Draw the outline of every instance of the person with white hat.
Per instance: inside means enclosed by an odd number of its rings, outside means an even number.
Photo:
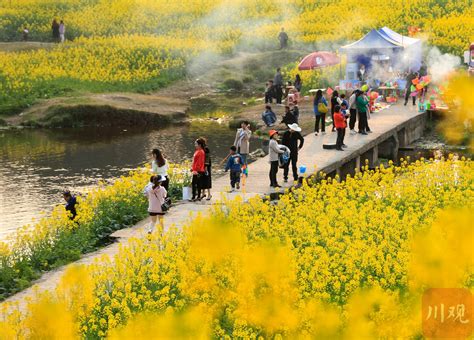
[[[304,143],[304,139],[301,133],[301,128],[298,124],[295,123],[288,125],[288,129],[283,135],[282,140],[282,144],[290,149],[290,161],[284,165],[284,182],[288,182],[289,166],[291,162],[293,177],[295,181],[298,180],[298,172],[297,167],[298,155],[298,151],[302,148]]]
[[[163,232],[163,217],[165,213],[162,208],[162,206],[165,202],[167,195],[167,190],[161,185],[167,179],[161,175],[155,175],[150,178],[150,184],[146,186],[144,190],[144,194],[148,199],[149,204],[148,207],[148,211],[151,218],[151,221],[147,229],[148,234],[151,234],[154,230],[158,218],[159,220],[160,228],[160,232]]]

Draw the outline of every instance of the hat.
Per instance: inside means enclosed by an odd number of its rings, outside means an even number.
[[[271,137],[276,134],[278,134],[278,131],[274,130],[270,130],[269,132],[269,136]]]
[[[294,123],[292,124],[290,124],[288,125],[289,129],[294,130],[292,131],[300,132],[302,130],[299,126],[298,124]]]
[[[63,190],[62,193],[64,195],[70,196],[71,194],[72,193],[68,190]]]
[[[162,182],[166,181],[166,180],[165,176],[160,175],[156,175],[155,177],[157,181],[158,182]]]

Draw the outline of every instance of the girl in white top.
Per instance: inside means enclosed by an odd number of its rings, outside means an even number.
[[[163,156],[160,150],[158,149],[153,149],[152,152],[152,158],[153,156],[152,165],[152,171],[155,175],[159,175],[165,178],[165,180],[162,184],[162,185],[168,192],[169,188],[169,179],[168,174],[169,166],[168,162]]]
[[[158,218],[159,219],[160,231],[162,234],[164,225],[163,224],[163,219],[164,213],[161,208],[167,196],[167,192],[165,188],[160,184],[164,181],[164,177],[158,175],[152,177],[150,181],[151,183],[145,187],[144,191],[144,195],[148,198],[149,205],[148,206],[148,211],[151,218],[150,224],[147,230],[148,234],[151,234],[154,230]]]

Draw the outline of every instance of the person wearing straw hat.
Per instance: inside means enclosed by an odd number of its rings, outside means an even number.
[[[270,140],[269,145],[269,151],[270,173],[269,171],[270,186],[276,188],[282,187],[277,183],[277,176],[279,165],[279,155],[285,152],[280,147],[277,141],[278,135],[278,131],[274,130],[270,130],[269,133]]]
[[[298,172],[297,167],[298,155],[298,151],[302,148],[304,143],[304,139],[301,133],[301,128],[298,124],[295,123],[288,125],[288,129],[283,135],[282,140],[282,144],[286,146],[290,151],[290,161],[284,165],[284,183],[288,182],[289,166],[291,161],[291,163],[294,181],[298,180]]]

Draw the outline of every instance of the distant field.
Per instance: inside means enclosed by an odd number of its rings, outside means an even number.
[[[291,0],[285,1],[263,0],[220,1],[210,0],[185,0],[178,2],[150,0],[66,0],[62,1],[44,0],[5,1],[0,9],[0,41],[20,41],[22,28],[29,27],[31,43],[1,44],[0,49],[0,114],[15,113],[37,100],[79,91],[105,92],[114,90],[141,92],[151,91],[183,76],[191,62],[203,52],[230,56],[237,51],[277,49],[277,35],[282,26],[289,33],[291,49],[334,49],[346,42],[359,38],[372,28],[386,26],[408,35],[408,26],[420,27],[420,36],[443,51],[460,56],[474,38],[474,8],[471,1],[439,0],[424,0],[379,2],[375,0],[315,1]],[[53,18],[65,21],[68,45],[52,47],[38,42],[52,42],[51,23]]]

